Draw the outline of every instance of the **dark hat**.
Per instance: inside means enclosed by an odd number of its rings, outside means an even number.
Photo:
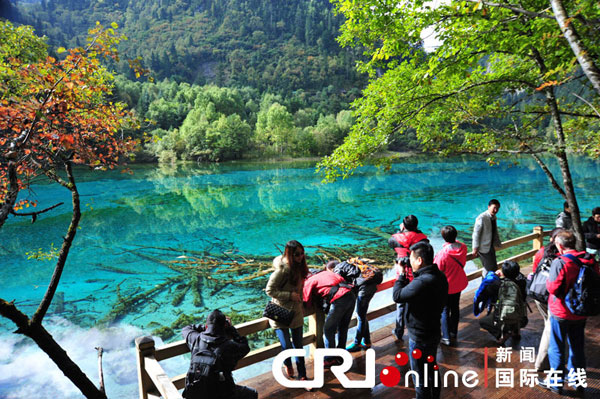
[[[225,314],[220,311],[221,310],[216,309],[211,312],[207,318],[206,322],[207,330],[222,331],[227,321]]]

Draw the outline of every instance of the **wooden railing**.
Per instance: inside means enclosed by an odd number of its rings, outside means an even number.
[[[157,398],[162,397],[166,399],[181,399],[182,397],[178,390],[184,388],[185,373],[171,378],[164,371],[159,362],[163,360],[190,352],[184,340],[180,340],[156,349],[154,341],[150,336],[136,338],[137,361],[139,392],[140,399]],[[501,250],[532,241],[533,245],[532,249],[501,261],[498,265],[507,260],[520,261],[531,258],[543,245],[543,237],[549,235],[550,231],[544,232],[541,226],[536,226],[531,234],[503,242],[498,250]],[[310,345],[310,351],[311,355],[317,347],[322,347],[322,323],[317,323],[318,317],[325,317],[320,313],[307,314],[309,321],[308,332],[303,335],[303,345]],[[250,352],[247,356],[238,362],[236,369],[254,364],[277,355],[282,349],[280,344],[276,343]],[[234,326],[242,336],[270,329],[268,319],[264,317]],[[369,311],[366,317],[371,320],[396,311],[396,304],[393,302]],[[392,278],[378,285],[378,292],[392,288],[396,279]],[[469,281],[481,277],[482,271],[480,269],[467,275]],[[354,316],[349,327],[354,327],[358,323]],[[466,260],[473,260],[473,256],[469,254]]]

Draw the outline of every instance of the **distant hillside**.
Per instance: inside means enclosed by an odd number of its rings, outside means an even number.
[[[357,74],[354,67],[357,57],[356,50],[340,49],[335,40],[343,17],[334,15],[331,4],[326,0],[144,0],[43,0],[36,3],[18,2],[18,13],[12,13],[11,19],[34,26],[39,34],[48,35],[50,45],[70,47],[84,44],[87,31],[97,20],[106,25],[114,21],[130,39],[119,46],[124,60],[141,56],[158,80],[166,78],[198,84],[214,83],[220,86],[250,86],[260,90],[280,93],[301,90],[313,93],[324,90],[344,97],[345,92],[353,88],[362,89],[367,79]],[[126,62],[118,67],[120,72],[130,75]]]

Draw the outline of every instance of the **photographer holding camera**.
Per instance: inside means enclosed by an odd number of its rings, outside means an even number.
[[[405,270],[408,280],[412,282],[412,271],[409,258],[411,252],[410,247],[418,242],[429,242],[428,237],[418,229],[418,218],[414,215],[409,215],[403,218],[403,223],[400,224],[400,231],[389,238],[388,244],[396,253],[396,280],[401,275],[400,270]],[[398,342],[403,339],[405,321],[405,303],[397,303],[396,325],[393,334]]]
[[[215,310],[208,315],[205,326],[197,324],[184,327],[182,331],[183,337],[191,352],[191,360],[190,367],[186,376],[185,387],[182,396],[187,399],[198,399],[202,397],[208,397],[218,399],[258,399],[257,391],[248,387],[235,385],[232,372],[238,361],[244,357],[250,350],[247,339],[239,334],[229,318],[219,310]]]

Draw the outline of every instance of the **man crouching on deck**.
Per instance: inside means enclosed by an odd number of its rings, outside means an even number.
[[[409,338],[409,350],[412,355],[416,349],[421,352],[421,356],[417,359],[410,355],[410,367],[418,374],[418,378],[412,377],[415,384],[416,398],[421,399],[440,399],[441,387],[434,387],[434,371],[435,359],[441,336],[441,327],[440,318],[447,299],[448,285],[446,277],[433,262],[434,250],[428,242],[420,242],[411,246],[410,263],[412,267],[414,279],[410,282],[406,276],[406,272],[403,267],[393,289],[393,298],[396,303],[407,303],[406,322]],[[424,382],[425,372],[425,367],[428,367],[428,380]],[[427,362],[428,355],[433,357],[433,362]]]

